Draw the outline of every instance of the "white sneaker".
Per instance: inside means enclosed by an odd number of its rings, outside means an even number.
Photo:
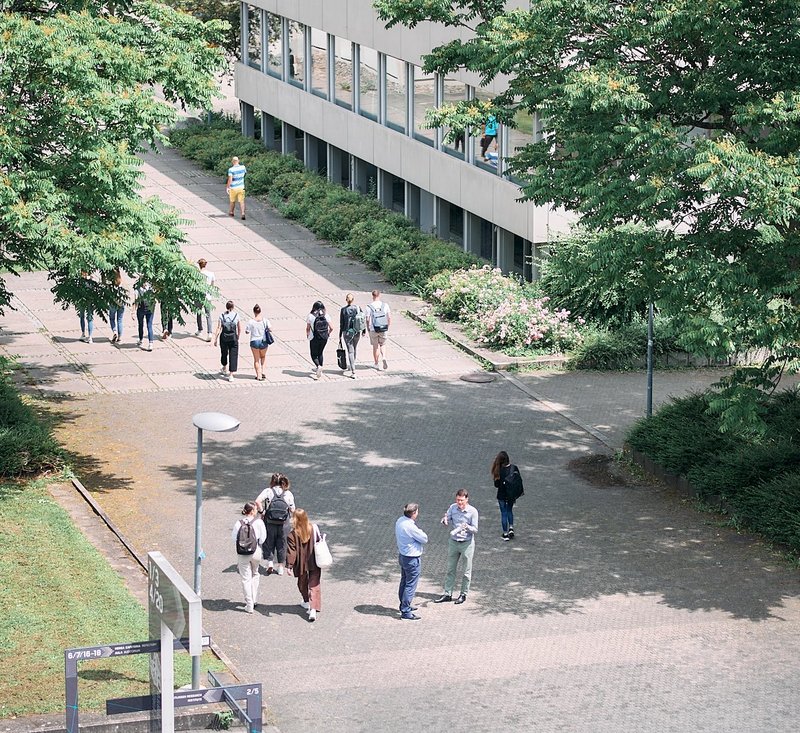
[[[283,569],[282,567],[278,569],[277,572],[278,575],[281,576],[284,574],[284,567]]]
[[[201,330],[197,330],[195,333],[195,336],[198,337],[202,334],[202,332]]]
[[[85,334],[83,333],[82,333],[79,340],[82,342],[85,342],[86,338]]]
[[[309,609],[308,613],[308,617],[310,622],[314,622],[316,619],[316,610],[314,609]]]
[[[233,382],[234,381],[234,377],[232,373],[228,375],[228,380],[229,382]]]
[[[93,342],[93,338],[91,336],[87,339],[87,343],[92,344]]]
[[[309,610],[309,603],[305,601],[302,601],[301,604],[300,604],[303,609],[308,610]]]
[[[271,571],[274,569],[274,565],[272,561],[270,561],[268,562],[267,571]]]
[[[211,342],[212,338],[212,337],[211,333],[208,333],[206,339],[207,342]]]
[[[227,372],[227,367],[221,367],[220,372],[223,375],[227,375],[228,371]]]
[[[356,377],[355,371],[351,371],[349,374],[349,376],[351,379],[355,379]]]
[[[149,341],[147,350],[148,352],[152,352],[153,348],[153,342],[151,341]]]
[[[317,367],[316,373],[316,377],[318,378],[322,376],[322,367]]]
[[[254,607],[249,605],[245,607],[245,612],[249,614],[255,613],[254,612]]]

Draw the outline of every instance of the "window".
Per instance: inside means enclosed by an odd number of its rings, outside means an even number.
[[[359,110],[360,114],[373,120],[377,121],[378,117],[379,98],[378,53],[370,48],[361,46],[359,50]]]
[[[262,66],[262,45],[261,30],[262,10],[254,6],[247,5],[248,24],[247,45],[247,64],[252,67],[261,70]]]
[[[414,138],[430,145],[434,144],[434,130],[423,126],[427,123],[425,119],[427,110],[434,108],[435,104],[434,90],[435,86],[435,79],[433,74],[425,74],[420,67],[413,66],[414,74]]]
[[[268,54],[268,62],[266,71],[270,75],[282,78],[283,58],[282,60],[283,48],[282,21],[280,17],[271,13],[266,13],[267,17],[267,36],[269,53]]]
[[[493,229],[493,225],[485,219],[480,219],[479,243],[479,253],[480,257],[494,264],[493,249],[494,251],[493,242],[494,234]]]
[[[518,149],[533,142],[534,136],[534,115],[526,110],[518,109],[515,114],[514,120],[517,127],[509,127],[508,134],[508,150],[504,151],[506,157],[513,157],[516,153]]]
[[[389,127],[404,133],[406,129],[406,111],[407,107],[406,84],[406,66],[404,62],[386,55],[386,120]]]
[[[289,26],[289,51],[287,77],[289,83],[299,87],[303,87],[305,78],[305,26],[295,21],[290,21]]]
[[[311,41],[311,89],[312,93],[327,99],[328,93],[328,61],[327,44],[328,38],[325,32],[310,27]]]
[[[467,99],[467,84],[453,79],[445,78],[443,82],[443,96],[442,101],[444,105],[454,104]],[[466,131],[461,133],[452,141],[446,140],[451,129],[446,127],[443,130],[443,139],[444,137],[443,149],[447,152],[458,156],[463,159],[465,155],[465,145]]]
[[[352,44],[343,38],[335,37],[335,103],[348,109],[352,109],[353,97],[353,75],[352,52]]]

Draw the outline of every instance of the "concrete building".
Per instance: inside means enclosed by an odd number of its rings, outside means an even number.
[[[483,157],[478,135],[448,143],[446,130],[424,128],[425,111],[436,105],[463,99],[490,98],[502,90],[503,79],[484,89],[475,75],[462,72],[445,77],[422,73],[421,56],[455,37],[455,30],[430,24],[387,30],[377,18],[370,0],[253,0],[241,4],[242,49],[235,71],[235,90],[241,106],[243,134],[253,136],[258,113],[266,147],[299,157],[307,167],[327,175],[330,180],[379,199],[388,208],[404,213],[424,230],[450,240],[506,271],[536,280],[542,250],[556,233],[565,231],[571,218],[565,212],[518,202],[519,188],[509,176],[503,159],[539,134],[536,117],[519,115],[517,129],[500,125],[497,136]],[[528,6],[524,0],[513,0],[509,5]]]

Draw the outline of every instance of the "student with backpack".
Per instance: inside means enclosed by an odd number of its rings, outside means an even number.
[[[263,558],[268,560],[267,575],[273,571],[273,553],[277,564],[277,574],[283,576],[286,552],[286,538],[291,528],[291,515],[295,508],[295,500],[290,488],[290,481],[284,474],[277,473],[272,475],[269,487],[264,489],[256,499],[257,508],[261,511],[266,529],[266,540],[263,545],[262,550]]]
[[[310,375],[315,380],[322,376],[323,353],[330,334],[333,330],[333,326],[322,301],[315,301],[309,314],[306,318],[306,334],[309,341],[311,358],[314,365]]]
[[[234,374],[238,368],[238,344],[242,326],[238,315],[234,309],[234,302],[230,299],[226,304],[226,311],[219,318],[214,336],[213,344],[216,347],[219,340],[221,352],[221,372],[230,382],[234,381]]]
[[[266,540],[266,530],[262,520],[258,517],[257,508],[255,502],[247,502],[244,506],[241,513],[243,517],[237,520],[233,528],[232,535],[237,555],[237,565],[243,588],[246,613],[253,613],[257,600],[260,580],[259,565],[262,558],[261,544]]]
[[[340,310],[340,318],[339,339],[344,343],[347,354],[347,363],[348,369],[343,369],[341,373],[355,379],[355,372],[356,350],[360,339],[366,330],[366,315],[360,307],[353,304],[354,296],[351,292],[346,297],[346,306]]]
[[[521,475],[517,466],[511,463],[507,452],[501,450],[495,458],[491,467],[491,472],[497,492],[497,498],[501,514],[502,540],[507,541],[514,539],[514,529],[513,506],[520,497],[524,495],[524,489]]]
[[[374,365],[376,370],[385,370],[389,368],[386,356],[387,333],[391,323],[391,312],[388,304],[382,301],[380,290],[372,290],[372,303],[367,306],[367,328],[373,351]]]

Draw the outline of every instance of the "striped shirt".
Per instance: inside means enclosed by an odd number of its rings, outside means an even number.
[[[231,179],[230,188],[235,189],[244,188],[244,179],[247,171],[245,166],[241,164],[234,165],[236,166],[231,166],[228,170],[228,175]]]

